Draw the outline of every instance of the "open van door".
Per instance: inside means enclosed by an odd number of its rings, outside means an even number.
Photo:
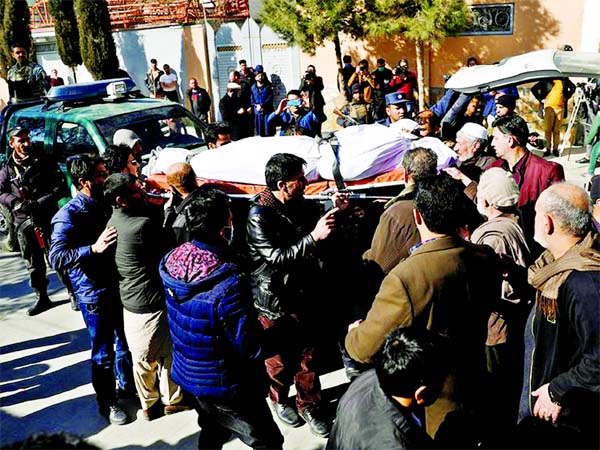
[[[481,93],[511,85],[516,85],[548,78],[552,79],[568,77],[585,77],[596,78],[600,77],[600,53],[578,52],[554,50],[539,50],[503,59],[499,63],[491,65],[480,65],[462,68],[446,81],[445,88],[468,94]]]

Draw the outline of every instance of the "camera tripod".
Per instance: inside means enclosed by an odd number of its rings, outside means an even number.
[[[575,94],[576,98],[574,107],[569,119],[568,125],[559,148],[559,154],[563,155],[564,150],[568,142],[571,131],[577,122],[584,126],[584,142],[585,142],[587,134],[591,126],[590,114],[593,114],[592,106],[582,86],[578,85],[576,88]],[[585,116],[580,118],[578,116],[583,103],[586,109]],[[571,155],[571,146],[566,159],[569,160]]]

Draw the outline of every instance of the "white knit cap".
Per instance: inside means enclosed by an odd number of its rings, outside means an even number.
[[[113,145],[125,145],[132,150],[138,141],[141,145],[144,145],[142,141],[136,133],[128,129],[119,129],[114,133],[113,138]]]
[[[519,197],[519,188],[512,174],[498,167],[494,167],[482,172],[478,186],[478,192],[492,207],[512,207],[517,205]]]
[[[488,136],[487,129],[481,125],[470,122],[466,122],[462,127],[457,134],[462,134],[470,137],[476,139],[486,140]]]

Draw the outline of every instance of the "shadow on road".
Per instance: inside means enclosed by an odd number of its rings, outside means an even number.
[[[3,397],[0,402],[3,407],[41,398],[46,398],[75,388],[90,382],[91,373],[90,364],[88,360],[71,365],[49,373],[45,373],[49,367],[46,361],[89,350],[89,336],[86,329],[82,329],[52,336],[21,342],[0,347],[0,353],[4,359],[9,359],[11,353],[26,350],[51,346],[55,347],[11,360],[0,364],[0,376],[3,392],[15,392]]]
[[[8,272],[15,271],[23,272],[25,277],[21,275],[18,280],[9,279],[0,281],[0,314],[0,318],[4,318],[10,314],[27,308],[32,305],[35,300],[34,293],[30,287],[26,269],[20,264],[14,264],[14,258],[13,263]],[[68,301],[66,291],[55,272],[50,272],[48,275],[48,292],[55,306],[60,305]],[[1,265],[6,255],[0,254],[0,263]],[[59,300],[61,291],[64,291],[63,299]],[[14,256],[14,254],[10,254],[7,256]]]
[[[23,417],[15,417],[5,412],[0,410],[0,420],[2,428],[0,447],[4,447],[10,443],[24,439],[33,434],[42,432],[55,433],[66,431],[85,438],[96,434],[108,426],[108,422],[98,414],[94,394],[58,403]]]

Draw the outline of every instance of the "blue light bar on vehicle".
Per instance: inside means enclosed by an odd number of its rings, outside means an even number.
[[[124,84],[127,92],[134,90],[136,86],[132,79],[128,78],[117,78],[77,84],[52,87],[45,97],[51,102],[68,101],[77,101],[95,98],[106,98],[110,96],[107,92],[107,87],[113,83]]]

